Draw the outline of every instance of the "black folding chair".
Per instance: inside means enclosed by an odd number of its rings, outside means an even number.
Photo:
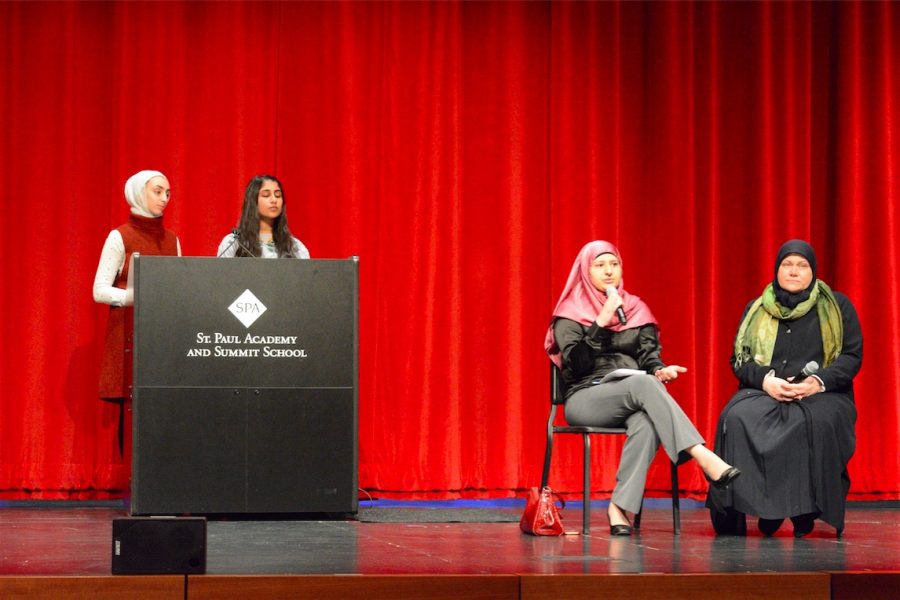
[[[577,434],[583,437],[583,521],[582,530],[583,534],[589,534],[590,519],[591,441],[590,436],[594,434],[627,434],[626,428],[614,428],[560,425],[555,424],[557,407],[565,403],[565,386],[561,373],[555,363],[551,362],[551,381],[550,398],[551,402],[550,411],[547,423],[547,439],[544,464],[541,483],[541,488],[545,487],[548,483],[552,455],[553,439],[554,434]],[[677,463],[671,462],[673,531],[675,535],[680,534],[680,511]],[[641,510],[635,516],[633,525],[636,530],[640,528]]]

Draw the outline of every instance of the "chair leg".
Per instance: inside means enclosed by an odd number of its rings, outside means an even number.
[[[643,504],[643,498],[638,512],[635,515],[633,526],[635,530],[639,530],[640,528],[642,514]]]
[[[541,481],[541,490],[548,485],[552,455],[553,437],[552,432],[548,432],[545,452],[545,456]]]
[[[553,424],[555,419],[556,411],[557,410],[556,405],[551,404],[550,410],[546,427],[546,432],[547,438],[545,450],[545,456],[541,482],[541,490],[548,485],[549,479],[549,474],[551,465],[554,428]]]
[[[584,443],[583,472],[583,483],[584,487],[583,494],[583,522],[582,533],[588,536],[590,528],[590,489],[591,451],[591,447],[590,434],[585,433],[583,436]]]
[[[672,497],[673,525],[673,530],[675,535],[680,535],[680,502],[678,476],[678,466],[676,462],[671,462]]]

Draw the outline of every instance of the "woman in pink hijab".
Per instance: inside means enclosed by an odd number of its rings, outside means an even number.
[[[627,434],[608,511],[611,535],[632,535],[630,516],[640,510],[648,468],[661,442],[671,461],[695,459],[714,487],[724,488],[741,473],[705,447],[702,437],[663,385],[687,371],[684,367],[664,364],[660,357],[657,322],[647,305],[638,297],[624,291],[621,256],[616,247],[607,241],[593,241],[584,246],[576,259],[565,287],[553,313],[553,320],[546,336],[545,347],[551,359],[561,370],[566,386],[565,416],[569,424],[602,427],[626,427]]]

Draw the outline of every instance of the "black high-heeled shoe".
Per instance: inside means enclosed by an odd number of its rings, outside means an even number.
[[[617,506],[616,507],[621,513],[621,517],[627,522],[624,524],[614,524],[610,523],[610,536],[631,536],[634,528],[628,520],[627,516],[623,510]],[[609,514],[607,514],[607,518],[610,519]]]
[[[722,473],[718,479],[714,480],[710,479],[707,475],[707,479],[711,485],[719,489],[724,489],[732,482],[741,475],[741,471],[736,467],[730,467]]]

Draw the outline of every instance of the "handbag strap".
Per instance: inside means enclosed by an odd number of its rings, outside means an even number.
[[[557,493],[552,490],[549,486],[545,486],[544,490],[546,490],[551,497],[554,498],[561,503],[561,509],[565,508],[566,504],[565,500]]]

